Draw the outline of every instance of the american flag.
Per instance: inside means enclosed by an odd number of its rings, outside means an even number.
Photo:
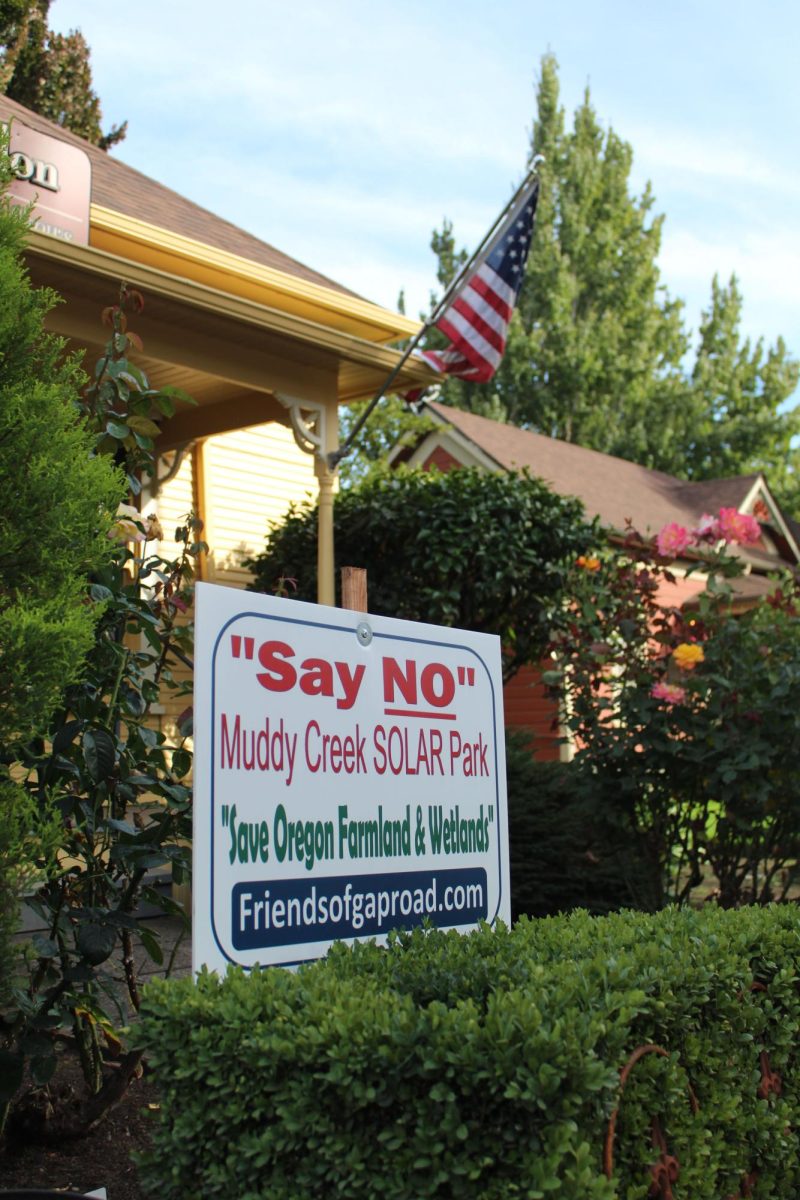
[[[505,349],[508,327],[522,284],[531,241],[538,194],[538,179],[534,179],[515,205],[488,248],[435,323],[436,327],[449,339],[449,345],[443,350],[422,351],[422,356],[436,369],[443,373],[474,382],[488,382],[497,370]]]

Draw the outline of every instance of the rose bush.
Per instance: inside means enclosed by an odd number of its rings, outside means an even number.
[[[734,546],[755,542],[761,533],[755,518],[724,507],[716,517],[705,516],[691,532],[673,523],[647,541],[630,528],[622,548],[601,552],[601,568],[590,572],[576,561],[569,592],[572,598],[555,629],[550,649],[553,663],[545,677],[559,699],[562,720],[574,739],[576,775],[596,795],[649,868],[649,885],[636,899],[648,909],[712,892],[724,906],[787,899],[797,881],[800,846],[800,746],[796,734],[796,714],[800,705],[800,637],[798,584],[792,576],[775,583],[770,596],[747,611],[737,614],[732,582],[744,569]],[[705,586],[688,607],[678,607],[674,557],[688,561],[688,574],[702,572]]]

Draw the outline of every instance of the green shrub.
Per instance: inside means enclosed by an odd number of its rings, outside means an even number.
[[[25,839],[27,811],[21,791],[9,780],[0,778],[0,797],[4,818],[0,825],[0,1007],[8,1001],[14,977],[17,959],[13,936],[16,931],[20,896],[24,890],[15,866],[21,860],[21,849]]]
[[[536,762],[528,745],[529,732],[512,730],[506,734],[506,749],[512,920],[524,915],[542,917],[581,908],[598,915],[628,907],[651,908],[646,849],[628,824],[620,825],[617,807],[608,804],[599,787],[575,762]]]
[[[370,613],[498,634],[503,642],[503,679],[508,679],[526,662],[538,662],[550,640],[554,616],[563,604],[564,581],[574,560],[597,540],[596,522],[587,523],[579,500],[557,496],[541,481],[527,474],[493,473],[465,467],[450,472],[379,468],[355,486],[342,490],[334,500],[336,563],[368,569]],[[270,527],[264,551],[243,564],[253,571],[252,589],[272,594],[289,583],[290,596],[303,600],[317,599],[317,505],[310,503],[291,506],[283,522]]]
[[[581,913],[463,935],[420,931],[396,936],[388,948],[335,946],[327,959],[294,973],[278,970],[150,984],[143,1005],[143,1040],[161,1090],[161,1111],[145,1173],[147,1184],[160,1197],[236,1196],[238,1200],[313,1200],[334,1197],[392,1200],[498,1200],[512,1197],[645,1200],[663,1152],[654,1146],[654,1118],[680,1170],[671,1187],[676,1200],[716,1200],[738,1193],[746,1176],[753,1177],[753,1200],[795,1197],[800,1183],[798,1065],[800,915],[788,908],[629,913],[597,918]],[[611,1114],[619,1103],[611,1181],[603,1173],[603,1153]],[[659,1045],[666,1054],[648,1053],[633,1067],[620,1102],[620,1070],[638,1046]],[[780,1091],[757,1092],[772,1072],[781,1076]]]

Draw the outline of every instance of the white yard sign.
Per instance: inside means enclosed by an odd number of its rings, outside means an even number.
[[[510,919],[500,643],[497,637],[373,616],[200,584],[196,591],[194,870],[193,968],[297,963],[322,956],[333,941],[385,937],[390,930],[430,921],[438,927],[467,930],[482,920]]]

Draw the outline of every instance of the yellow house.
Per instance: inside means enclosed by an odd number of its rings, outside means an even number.
[[[370,302],[5,97],[0,97],[0,120],[9,125],[15,200],[35,207],[26,261],[34,284],[54,288],[64,300],[49,316],[49,326],[85,352],[90,368],[99,356],[107,334],[99,319],[102,309],[115,302],[121,281],[142,292],[146,308],[131,324],[145,347],[137,360],[154,387],[176,385],[194,397],[198,407],[182,408],[164,427],[159,443],[159,477],[142,499],[144,511],[157,513],[167,532],[192,508],[203,518],[209,553],[199,567],[203,579],[241,587],[248,581],[241,557],[261,547],[269,519],[282,517],[290,503],[320,489],[320,602],[333,603],[332,501],[336,480],[325,459],[338,445],[338,405],[373,396],[401,356],[390,344],[417,332],[418,323]],[[433,375],[424,364],[408,362],[400,372],[397,389],[428,383]]]

